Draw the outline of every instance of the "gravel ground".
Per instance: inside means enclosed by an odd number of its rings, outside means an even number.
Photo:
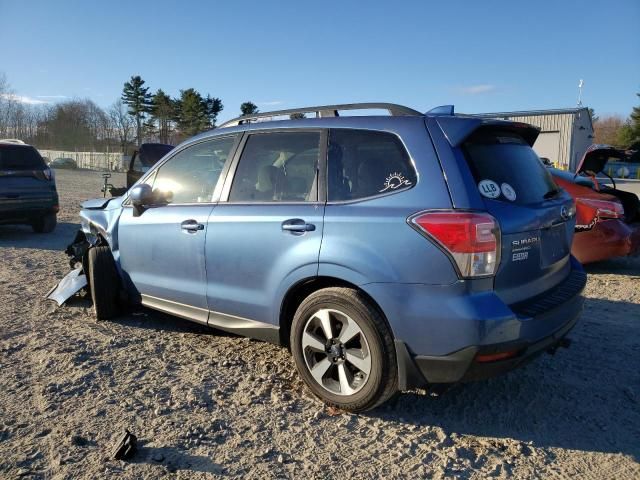
[[[572,348],[541,357],[522,369],[496,379],[460,386],[439,397],[419,391],[400,395],[394,403],[365,414],[351,415],[326,410],[301,384],[286,349],[229,335],[145,309],[111,322],[94,322],[88,299],[79,298],[61,309],[41,297],[69,270],[63,250],[77,229],[79,202],[100,195],[100,173],[58,171],[62,210],[55,234],[35,235],[23,227],[0,227],[0,478],[216,478],[487,478],[640,478],[640,259],[618,259],[590,267],[585,310],[572,335]],[[126,427],[138,436],[141,449],[131,462],[109,460],[109,445]],[[115,176],[114,184],[124,183],[124,177]]]

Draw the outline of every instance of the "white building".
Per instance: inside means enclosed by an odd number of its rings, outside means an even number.
[[[594,131],[591,116],[587,107],[583,107],[578,108],[531,111],[502,112],[482,114],[482,116],[528,123],[540,128],[541,132],[533,147],[538,156],[548,158],[559,168],[574,171],[587,148],[593,143]]]

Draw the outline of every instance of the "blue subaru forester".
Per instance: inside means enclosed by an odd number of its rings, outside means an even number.
[[[570,252],[576,213],[570,196],[558,188],[531,147],[539,131],[530,125],[454,114],[452,108],[441,107],[425,114],[394,104],[348,104],[280,111],[241,117],[191,139],[170,152],[123,197],[85,202],[81,211],[82,229],[68,251],[79,272],[85,271],[98,320],[116,316],[123,299],[210,326],[289,346],[300,374],[310,390],[328,404],[353,412],[373,408],[400,390],[453,383],[491,376],[522,364],[536,354],[568,343],[564,338],[579,316],[586,276]],[[385,109],[390,115],[342,116],[338,113],[358,109]]]

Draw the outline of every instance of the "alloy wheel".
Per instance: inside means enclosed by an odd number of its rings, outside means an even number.
[[[333,309],[320,309],[310,316],[305,325],[302,335],[302,349],[306,366],[315,381],[326,390],[336,395],[346,396],[355,394],[364,386],[371,372],[371,355],[367,340],[360,326],[349,316],[343,312]]]

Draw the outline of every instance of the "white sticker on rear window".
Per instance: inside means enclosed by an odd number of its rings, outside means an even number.
[[[383,188],[378,192],[382,193],[391,190],[395,190],[402,187],[407,186],[411,186],[412,182],[407,179],[399,172],[393,172],[386,177]]]
[[[485,197],[494,199],[500,196],[500,188],[497,183],[492,180],[484,179],[479,182],[478,185],[479,192]]]
[[[502,193],[505,197],[506,198],[511,201],[515,201],[516,199],[516,193],[512,186],[510,184],[506,183],[502,183],[501,185],[501,189]]]

